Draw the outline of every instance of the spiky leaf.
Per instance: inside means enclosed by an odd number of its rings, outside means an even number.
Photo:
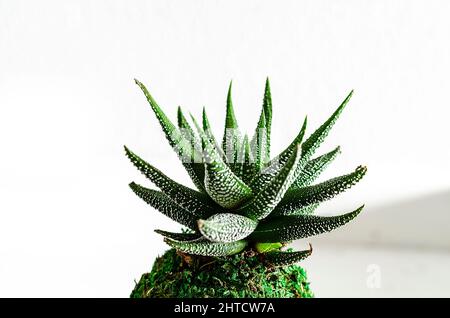
[[[179,105],[177,112],[177,116],[178,126],[182,136],[184,138],[189,142],[191,149],[193,162],[201,163],[201,150],[200,141],[198,137],[195,133],[187,120],[184,115],[180,106]]]
[[[360,213],[364,206],[361,207],[352,212],[337,216],[320,216],[310,215],[284,216],[260,222],[256,230],[251,235],[249,239],[258,242],[286,242],[308,237],[330,231],[339,227],[347,223],[357,216]]]
[[[249,140],[247,135],[245,135],[243,141],[240,151],[238,159],[239,169],[237,169],[237,172],[244,183],[249,184],[257,172],[258,171],[255,162],[251,148]]]
[[[174,149],[181,160],[192,181],[199,190],[204,190],[202,175],[201,176],[202,169],[198,168],[203,166],[195,162],[195,157],[190,145],[190,143],[185,140],[180,132],[162,110],[150,94],[145,86],[139,81],[135,79],[136,84],[140,87],[157,118],[171,147]]]
[[[231,255],[241,252],[247,245],[247,241],[243,240],[233,242],[229,243],[224,243],[212,242],[205,239],[200,239],[192,241],[182,242],[173,240],[166,238],[164,241],[170,246],[184,253],[198,255],[216,257]]]
[[[236,163],[237,155],[238,155],[241,137],[236,117],[234,111],[232,99],[231,94],[232,86],[232,82],[230,82],[227,96],[226,109],[226,113],[224,133],[222,144],[222,148],[225,154],[226,159],[227,163]]]
[[[295,175],[296,167],[300,158],[301,148],[297,147],[296,151],[294,152],[286,163],[276,176],[266,185],[266,187],[256,194],[254,198],[247,204],[239,210],[243,214],[255,220],[260,220],[268,216],[281,200],[288,189],[297,176]]]
[[[268,147],[267,140],[266,119],[263,108],[260,116],[255,132],[254,136],[251,142],[253,153],[255,153],[255,163],[257,170],[261,170],[267,162],[267,155]]]
[[[219,145],[212,131],[212,130],[206,111],[205,107],[203,107],[202,116],[202,124],[203,130],[205,134],[210,142],[211,145],[213,145],[221,157],[222,158],[224,158],[224,155],[222,149]],[[203,144],[203,149],[205,148],[205,144]]]
[[[271,125],[272,123],[272,100],[271,96],[269,78],[267,78],[266,81],[265,85],[265,89],[263,101],[263,107],[265,119],[266,133],[266,140],[267,144],[266,149],[266,153],[267,157],[265,159],[266,163],[270,158]]]
[[[244,238],[251,234],[255,229],[258,223],[255,221],[244,216],[230,213],[222,213],[220,214],[216,214],[210,217],[206,220],[198,220],[198,227],[203,236],[214,242],[233,242]]]
[[[176,203],[187,210],[199,215],[201,217],[205,217],[210,215],[214,212],[218,212],[220,209],[206,194],[196,191],[178,183],[166,176],[165,174],[142,159],[125,146],[124,147],[127,156],[139,171],[149,179],[169,197]]]
[[[306,116],[305,119],[299,132],[295,139],[291,143],[285,150],[272,160],[269,163],[267,167],[260,172],[251,180],[250,184],[250,188],[256,192],[257,192],[266,187],[269,182],[277,175],[289,159],[302,142],[306,130],[307,122]],[[302,170],[298,169],[297,174]]]
[[[309,250],[289,252],[270,252],[264,255],[265,262],[273,266],[286,266],[294,264],[299,262],[304,259],[308,257],[312,254],[312,247],[310,243],[310,248]]]
[[[270,159],[270,149],[272,114],[272,104],[270,88],[269,79],[266,79],[262,110],[260,115],[255,133],[251,143],[253,151],[255,155],[255,159],[256,167],[260,169],[268,163]]]
[[[281,214],[288,214],[292,211],[294,211],[306,206],[322,202],[330,199],[350,188],[362,179],[367,171],[367,167],[359,166],[354,172],[328,180],[324,182],[315,185],[309,186],[295,190],[291,190],[287,191],[284,197],[276,208],[274,212]]]
[[[203,159],[205,167],[205,190],[214,201],[224,208],[233,208],[249,198],[252,193],[250,188],[238,177],[230,169],[224,162],[216,149],[210,142],[193,117],[191,117],[205,146],[203,154]]]
[[[321,144],[324,140],[332,128],[350,99],[353,93],[353,89],[326,122],[319,127],[302,145],[303,155],[308,158],[313,155],[315,151]]]
[[[299,176],[301,172],[305,167],[317,148],[321,145],[339,117],[345,107],[349,101],[353,93],[353,89],[342,103],[328,119],[328,120],[317,129],[302,145],[302,158],[301,162],[297,165],[297,172]]]
[[[177,233],[160,230],[155,230],[155,232],[163,236],[173,240],[180,241],[190,241],[198,239],[202,236],[201,235],[197,233]]]
[[[196,136],[192,128],[187,120],[184,115],[180,106],[179,106],[177,110],[177,117],[178,127],[185,130],[187,137],[188,140],[192,140],[196,139],[194,137]]]
[[[197,230],[197,220],[201,217],[197,215],[180,207],[162,192],[150,189],[145,188],[133,182],[129,184],[129,185],[133,192],[151,206],[163,214],[175,221],[193,230]]]
[[[319,176],[326,168],[336,157],[340,152],[340,147],[338,146],[332,151],[313,159],[308,162],[297,179],[292,183],[290,190],[298,189],[309,185],[316,180]]]

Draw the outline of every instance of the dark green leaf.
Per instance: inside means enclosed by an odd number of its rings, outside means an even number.
[[[145,161],[135,154],[125,146],[125,151],[127,156],[143,175],[144,175],[149,179],[169,197],[176,203],[187,210],[200,216],[201,217],[206,217],[214,213],[220,212],[221,208],[212,201],[206,194],[196,191],[178,183],[168,177],[162,172]]]
[[[259,242],[286,242],[309,237],[330,231],[339,227],[347,223],[357,216],[360,213],[364,206],[362,206],[354,211],[349,213],[337,216],[321,216],[309,215],[287,216],[283,216],[260,222],[257,228],[249,238],[254,241]]]
[[[235,163],[237,158],[241,141],[241,133],[240,133],[236,117],[234,111],[232,99],[231,94],[232,86],[232,82],[230,82],[227,97],[225,126],[223,139],[222,144],[222,148],[225,154],[227,164],[228,163]]]
[[[312,247],[310,243],[310,248],[309,250],[289,252],[270,252],[264,255],[265,256],[264,260],[268,263],[273,266],[286,266],[291,265],[297,263],[306,258],[312,254]]]
[[[309,186],[295,190],[291,190],[287,191],[284,197],[274,211],[274,213],[283,214],[290,214],[290,211],[294,211],[306,206],[322,202],[330,199],[350,188],[362,179],[365,174],[366,174],[367,168],[360,165],[355,171],[349,174],[343,175],[315,185]]]
[[[332,151],[309,161],[301,172],[301,173],[291,186],[290,190],[298,189],[309,185],[317,179],[318,177],[326,168],[336,157],[340,152],[340,147],[337,147]]]
[[[296,167],[300,159],[301,148],[298,146],[296,150],[275,177],[259,192],[255,196],[251,201],[239,210],[240,213],[252,219],[259,220],[263,219],[268,216],[281,200],[293,181],[298,177],[295,175]]]
[[[169,232],[161,230],[155,230],[155,232],[163,236],[173,240],[180,241],[191,241],[197,239],[198,239],[202,236],[200,234],[196,233],[177,233]]]
[[[151,206],[170,218],[175,221],[193,230],[197,230],[197,220],[201,217],[182,208],[175,203],[168,197],[163,193],[159,191],[154,190],[145,188],[133,182],[129,186],[137,196],[138,196]]]
[[[136,84],[140,87],[149,103],[159,122],[171,147],[175,150],[177,154],[182,161],[185,168],[196,187],[200,190],[204,190],[203,181],[198,175],[200,172],[198,163],[195,163],[195,157],[190,145],[180,132],[162,110],[150,94],[147,89],[142,83],[135,79]]]

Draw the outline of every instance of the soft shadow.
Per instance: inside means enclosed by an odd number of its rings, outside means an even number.
[[[310,240],[325,244],[333,242],[345,242],[353,244],[376,245],[382,245],[388,247],[397,247],[421,249],[444,249],[450,251],[450,190],[397,202],[391,204],[374,207],[367,207],[365,211],[355,220],[340,229],[323,236],[316,237]]]

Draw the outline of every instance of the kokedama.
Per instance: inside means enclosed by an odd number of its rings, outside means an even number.
[[[136,80],[137,85],[141,88],[158,120],[170,145],[177,153],[196,188],[192,189],[178,183],[125,147],[126,154],[132,162],[160,191],[149,189],[132,182],[129,187],[148,204],[186,228],[179,233],[156,230],[172,248],[156,261],[151,273],[143,275],[131,296],[136,297],[305,297],[312,296],[304,271],[295,264],[311,254],[313,248],[301,251],[283,250],[289,242],[330,231],[349,222],[361,212],[362,206],[351,212],[335,216],[319,216],[313,214],[321,202],[328,200],[357,183],[366,173],[366,167],[360,166],[353,172],[319,183],[313,183],[340,152],[340,147],[316,157],[312,156],[326,137],[352,96],[352,91],[329,118],[305,140],[307,121],[305,117],[297,137],[280,153],[271,159],[270,150],[272,111],[272,104],[269,80],[266,81],[262,110],[254,133],[251,138],[240,133],[234,112],[231,94],[231,83],[228,91],[224,135],[220,144],[213,134],[204,108],[200,125],[191,115],[191,125],[179,106],[177,125],[172,123],[141,82]]]

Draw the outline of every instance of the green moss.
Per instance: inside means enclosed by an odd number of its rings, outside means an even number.
[[[261,297],[286,298],[308,298],[313,297],[305,272],[299,265],[293,265],[282,267],[273,267],[265,265],[261,260],[261,256],[248,251],[232,256],[217,258],[209,258],[190,255],[178,254],[175,249],[170,249],[162,256],[157,258],[150,273],[143,274],[140,280],[136,285],[130,296],[134,298],[170,298],[174,297],[185,298],[217,297],[221,298],[246,297],[250,298]]]

